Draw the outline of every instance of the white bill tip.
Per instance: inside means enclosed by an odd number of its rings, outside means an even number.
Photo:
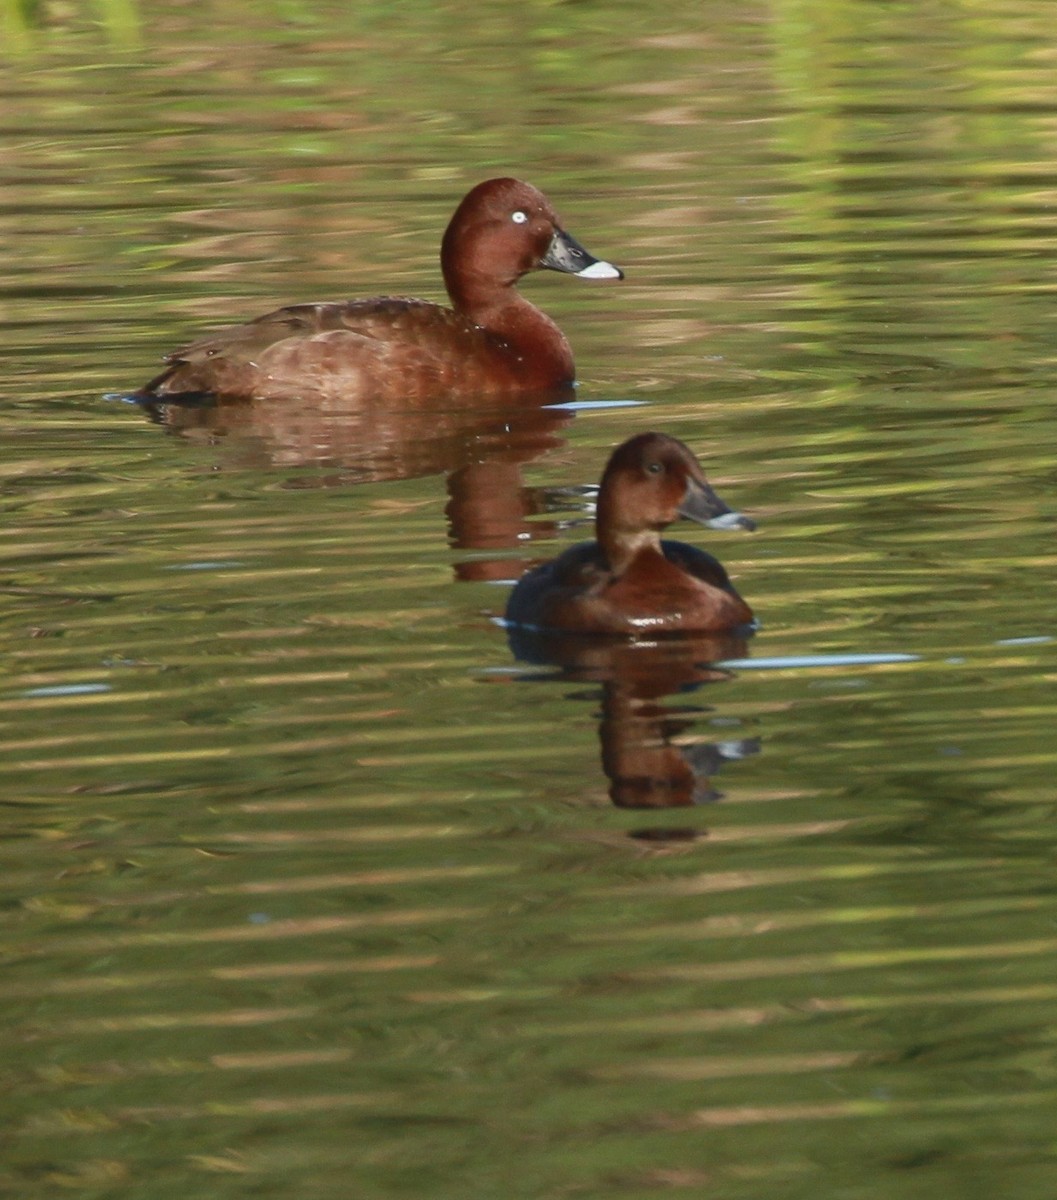
[[[589,266],[576,273],[578,277],[589,279],[623,279],[623,271],[607,261],[599,260],[594,262]]]
[[[742,529],[751,530],[755,529],[755,522],[740,513],[732,511],[710,519],[706,523],[709,528],[720,530],[727,530]]]

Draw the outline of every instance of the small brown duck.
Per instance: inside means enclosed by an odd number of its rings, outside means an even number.
[[[659,532],[681,516],[717,529],[755,529],[753,520],[731,510],[708,484],[694,455],[684,443],[663,433],[649,432],[632,437],[614,451],[602,476],[596,514],[596,541],[578,544],[551,561],[529,571],[516,585],[506,608],[506,620],[514,625],[586,634],[644,635],[728,632],[752,627],[753,612],[733,587],[723,566],[712,555],[682,542],[662,540]]]

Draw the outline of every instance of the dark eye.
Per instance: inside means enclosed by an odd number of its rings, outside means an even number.
[[[658,475],[662,473],[664,469],[662,463],[656,461],[646,464],[646,472],[651,475]]]

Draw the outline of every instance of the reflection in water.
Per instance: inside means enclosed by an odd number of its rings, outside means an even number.
[[[674,706],[661,703],[665,696],[694,691],[706,684],[720,683],[733,677],[728,669],[713,664],[726,660],[743,658],[747,651],[745,639],[732,635],[683,637],[645,641],[533,633],[512,626],[508,632],[512,651],[522,661],[557,665],[562,679],[601,683],[600,739],[603,770],[610,783],[609,795],[617,808],[650,809],[686,807],[718,800],[722,795],[713,788],[712,779],[725,763],[759,752],[757,739],[738,739],[715,742],[695,742],[686,735],[706,708],[684,702]],[[666,830],[665,835],[682,839],[698,831]],[[662,831],[654,830],[632,835],[658,838]]]
[[[461,401],[444,406],[398,408],[390,405],[326,403],[294,397],[250,400],[212,398],[201,403],[149,402],[140,405],[155,422],[189,440],[207,441],[217,446],[228,466],[239,468],[326,468],[340,473],[324,479],[320,486],[399,480],[452,471],[480,458],[526,461],[562,442],[550,435],[572,419],[570,412],[541,406],[569,400],[576,392],[569,386],[504,404]]]
[[[219,398],[196,404],[154,402],[141,405],[153,421],[189,440],[205,440],[219,447],[223,463],[235,468],[315,468],[319,473],[287,479],[286,487],[331,487],[448,474],[450,541],[453,547],[467,551],[516,549],[531,527],[534,537],[546,532],[526,519],[537,512],[535,493],[522,487],[520,466],[563,444],[559,431],[575,417],[571,411],[543,406],[567,401],[576,393],[568,386],[499,407],[463,403],[450,409],[395,408],[367,404],[349,408],[293,398],[240,400]],[[473,580],[506,579],[521,572],[521,560],[462,561],[455,569],[459,578]]]
[[[0,246],[4,411],[2,477],[4,853],[3,1079],[10,1093],[0,1191],[23,1199],[275,1195],[456,1198],[504,1191],[496,1165],[527,1194],[894,1198],[1053,1195],[1054,645],[992,643],[1052,634],[1053,259],[1057,243],[1057,30],[1051,0],[947,4],[460,5],[283,3],[204,6],[122,0],[142,13],[143,52],[100,54],[120,1],[10,0],[0,8],[6,129]],[[229,411],[172,433],[216,447],[172,444],[94,399],[188,327],[218,323],[264,296],[432,288],[434,241],[455,191],[501,166],[547,181],[599,245],[624,247],[629,284],[591,293],[535,282],[570,324],[585,389],[650,400],[648,423],[715,450],[738,494],[770,516],[768,541],[730,545],[770,631],[726,687],[685,681],[643,696],[630,675],[509,690],[469,685],[495,634],[466,617],[497,594],[432,587],[455,558],[509,557],[522,505],[516,466],[569,426],[506,438],[503,422],[463,435],[456,419]],[[722,803],[568,813],[560,798],[594,778],[593,800],[607,799],[586,720],[600,708],[610,772],[679,782],[622,791],[631,802],[728,792]],[[573,461],[585,465],[646,423],[620,411],[577,420]],[[702,742],[756,735],[769,752],[715,777]],[[461,550],[444,549],[438,471],[452,472],[450,516]],[[329,483],[406,477],[350,496]],[[192,468],[203,461],[251,468],[220,478]],[[13,58],[20,13],[34,58]]]

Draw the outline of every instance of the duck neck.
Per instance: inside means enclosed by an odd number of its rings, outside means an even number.
[[[446,288],[455,312],[507,343],[525,363],[527,372],[556,384],[574,379],[574,361],[568,342],[556,324],[517,291],[518,275],[497,279],[493,270],[476,270],[472,262],[451,262],[449,247],[442,249],[442,267]]]
[[[571,348],[557,325],[544,313],[512,289],[505,304],[492,310],[486,320],[477,322],[499,336],[510,345],[535,373],[545,373],[556,382],[571,382],[575,373]]]
[[[604,497],[600,497],[596,526],[596,538],[613,573],[617,575],[623,575],[637,558],[644,555],[662,555],[659,532],[651,528],[633,528],[621,525],[618,518],[608,510]]]

